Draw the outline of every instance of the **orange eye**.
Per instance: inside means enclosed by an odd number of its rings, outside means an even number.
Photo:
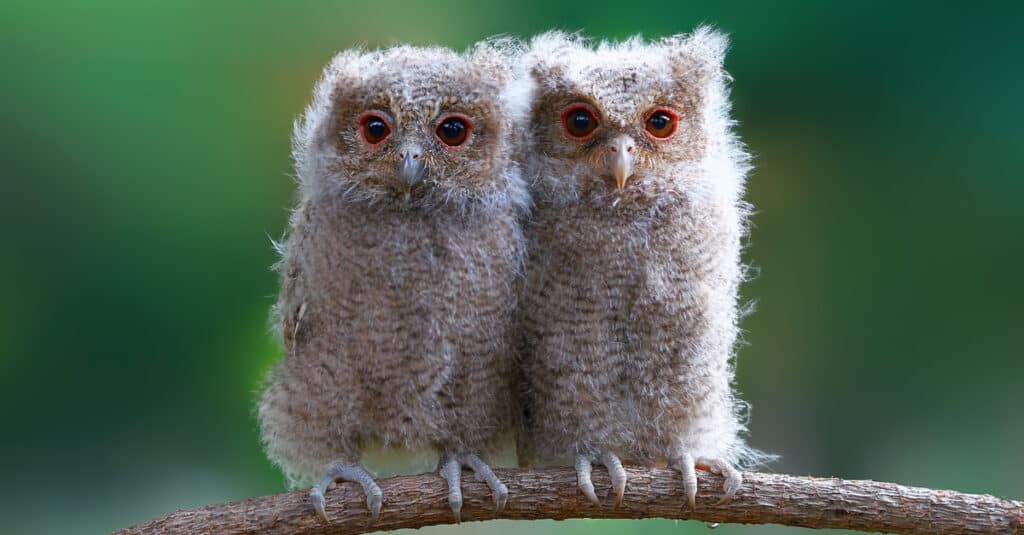
[[[569,106],[562,114],[562,123],[565,133],[572,139],[580,141],[587,139],[596,131],[599,125],[599,121],[592,107],[586,104],[579,103]]]
[[[391,129],[386,119],[380,115],[373,113],[368,113],[363,115],[360,121],[360,127],[361,133],[365,141],[371,146],[379,144],[387,138],[391,133]]]
[[[678,124],[678,117],[676,113],[666,108],[656,108],[649,113],[645,123],[645,128],[648,133],[655,138],[664,140],[670,138],[676,131]]]
[[[435,134],[442,143],[453,148],[463,145],[468,139],[471,129],[471,122],[466,118],[455,115],[449,115],[442,119],[435,130]]]

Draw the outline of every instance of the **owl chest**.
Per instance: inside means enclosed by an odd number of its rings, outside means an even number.
[[[700,298],[713,283],[704,260],[718,253],[688,239],[686,229],[661,226],[611,228],[607,225],[578,223],[571,226],[558,226],[549,232],[539,232],[534,235],[535,250],[530,253],[530,290],[545,300],[566,302],[571,306],[563,313],[574,314],[604,311],[592,320],[607,324],[631,324],[630,331],[640,332],[657,323],[660,316],[673,316],[699,305]]]
[[[374,221],[372,225],[341,225],[347,229],[320,252],[320,262],[327,269],[316,269],[324,278],[322,312],[330,317],[336,332],[349,335],[354,351],[380,361],[399,361],[403,364],[417,365],[425,359],[435,364],[444,364],[467,352],[474,352],[478,337],[471,336],[477,329],[495,325],[492,317],[503,312],[495,303],[507,302],[514,270],[514,258],[511,237],[502,232],[485,233],[476,225],[445,225],[435,221],[398,219]]]
[[[709,330],[708,311],[717,290],[701,259],[716,255],[684,223],[676,220],[657,221],[644,225],[577,218],[550,225],[552,232],[534,234],[535,252],[531,257],[528,290],[532,308],[539,310],[530,324],[536,329],[539,355],[560,355],[556,358],[542,358],[551,373],[564,374],[567,380],[575,381],[578,376],[572,369],[597,370],[620,377],[620,382],[637,386],[639,395],[658,395],[685,370],[692,370],[699,365],[695,350]]]

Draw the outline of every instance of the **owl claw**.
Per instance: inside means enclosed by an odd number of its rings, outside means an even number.
[[[678,458],[673,460],[670,465],[681,473],[684,493],[686,496],[691,511],[695,511],[695,500],[697,489],[697,479],[694,458],[689,454],[683,454]]]
[[[723,460],[715,458],[698,458],[697,463],[707,466],[712,473],[723,476],[725,480],[723,487],[724,493],[723,497],[714,505],[724,505],[730,502],[742,485],[743,480],[742,473],[736,469],[729,463]]]
[[[377,488],[375,493],[367,493],[367,505],[371,512],[371,520],[375,523],[379,520],[382,503],[382,494],[379,488]]]
[[[599,505],[600,501],[596,495],[591,478],[592,464],[598,462],[607,468],[612,481],[612,491],[615,495],[614,508],[622,504],[627,480],[627,475],[620,460],[614,453],[604,452],[598,456],[577,455],[575,465],[577,473],[578,486],[585,496],[595,505]]]
[[[495,513],[501,513],[507,503],[509,493],[507,488],[494,473],[492,469],[475,454],[467,452],[458,454],[448,452],[444,454],[439,462],[439,473],[448,482],[449,490],[449,503],[457,523],[461,523],[461,511],[463,500],[461,489],[461,471],[463,466],[467,466],[473,470],[478,481],[486,482],[492,491],[495,505]]]
[[[600,505],[600,501],[597,496],[591,478],[591,474],[592,470],[591,461],[587,456],[580,455],[576,457],[575,467],[577,474],[578,486],[589,501],[595,505]]]
[[[608,470],[612,481],[612,489],[616,496],[614,506],[617,507],[622,504],[627,480],[627,475],[619,458],[615,455],[609,452],[605,452],[601,457],[602,464],[604,464]]]
[[[697,488],[696,466],[700,465],[712,473],[725,477],[723,488],[724,492],[723,498],[713,505],[724,505],[730,502],[742,485],[742,473],[736,469],[728,462],[718,458],[700,457],[695,460],[690,454],[683,454],[671,461],[670,465],[681,473],[683,480],[683,488],[692,512],[695,510],[695,499]]]
[[[319,517],[325,522],[330,522],[325,511],[325,500],[323,495],[317,487],[313,487],[310,492],[310,500],[313,507]]]
[[[500,482],[498,489],[494,490],[495,512],[496,514],[500,514],[506,506],[508,497],[508,491],[507,486]]]
[[[378,521],[382,504],[382,491],[373,479],[372,475],[359,465],[337,462],[327,465],[324,476],[310,489],[310,501],[318,516],[325,522],[329,521],[325,509],[325,492],[336,488],[338,480],[355,482],[361,485],[367,498],[367,505],[370,511],[372,522]]]
[[[461,489],[461,473],[462,465],[458,458],[452,454],[444,454],[439,462],[439,474],[447,481],[449,493],[448,498],[449,506],[453,513],[456,523],[461,523],[461,512],[463,501]]]

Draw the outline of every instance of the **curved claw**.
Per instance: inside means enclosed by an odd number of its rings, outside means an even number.
[[[371,513],[371,519],[375,524],[379,519],[383,501],[382,492],[379,488],[374,485],[375,488],[368,492],[366,501]]]
[[[627,480],[627,475],[620,459],[614,454],[610,452],[605,452],[601,457],[601,461],[608,470],[612,483],[612,488],[616,496],[614,506],[617,507],[622,504]]]
[[[313,507],[319,517],[325,522],[329,521],[325,511],[325,500],[322,493],[318,487],[314,486],[310,492],[310,500]]]
[[[478,481],[486,482],[492,491],[495,507],[495,512],[500,513],[504,508],[507,502],[508,494],[508,489],[494,473],[493,470],[474,453],[465,453],[459,457],[462,463],[469,466],[474,472]]]
[[[730,502],[738,491],[742,484],[742,475],[736,473],[735,477],[727,476],[724,485],[724,493],[723,498],[715,505],[724,505]]]
[[[591,478],[592,468],[590,459],[587,456],[581,455],[576,456],[575,468],[577,473],[577,482],[579,488],[591,503],[595,505],[600,505],[600,501],[597,496]]]
[[[689,454],[683,454],[671,463],[672,467],[680,472],[683,480],[683,489],[686,496],[691,511],[695,511],[695,498],[697,490],[697,479],[694,458]]]
[[[742,473],[736,469],[729,463],[721,459],[705,458],[700,458],[696,462],[708,466],[712,473],[723,476],[725,479],[723,487],[724,493],[723,497],[714,505],[724,505],[730,502],[742,485],[743,480]]]
[[[605,451],[598,456],[577,455],[575,465],[578,486],[589,501],[596,505],[600,505],[601,501],[596,495],[591,477],[592,473],[592,464],[598,462],[607,468],[612,482],[612,491],[615,495],[614,508],[622,504],[627,480],[627,474],[619,458],[613,453]]]
[[[313,507],[320,518],[326,522],[329,521],[325,511],[325,491],[336,488],[338,480],[349,481],[359,483],[367,497],[367,505],[371,513],[372,521],[376,522],[379,518],[383,499],[381,490],[372,477],[365,469],[358,465],[336,462],[328,465],[323,476],[310,490],[310,500]]]
[[[508,487],[502,483],[499,483],[498,488],[494,490],[495,513],[500,514],[506,506],[508,497]]]
[[[447,480],[449,493],[448,500],[451,511],[452,510],[456,523],[461,523],[461,512],[463,501],[461,490],[461,474],[462,464],[456,456],[445,454],[440,461],[439,472],[442,478]]]

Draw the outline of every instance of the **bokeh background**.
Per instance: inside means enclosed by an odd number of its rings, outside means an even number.
[[[747,344],[739,355],[739,386],[753,406],[752,444],[783,456],[771,469],[789,473],[874,479],[1024,498],[1024,362],[1021,338],[1024,247],[1024,69],[1020,3],[756,2],[556,2],[552,0],[420,2],[41,2],[6,0],[0,4],[0,153],[2,245],[0,283],[0,500],[6,533],[100,533],[183,508],[283,491],[283,477],[263,458],[252,409],[261,376],[282,353],[266,326],[276,288],[270,239],[282,235],[293,192],[288,149],[291,122],[308,101],[313,81],[334,52],[361,43],[384,45],[397,41],[462,47],[496,32],[524,36],[555,27],[611,38],[666,35],[711,22],[734,36],[727,67],[735,75],[734,98],[740,132],[757,159],[748,194],[758,210],[748,255],[761,273],[743,289],[759,310],[744,322]],[[584,521],[470,524],[429,533],[705,532],[701,522]],[[722,526],[715,533],[791,533],[792,528]]]

